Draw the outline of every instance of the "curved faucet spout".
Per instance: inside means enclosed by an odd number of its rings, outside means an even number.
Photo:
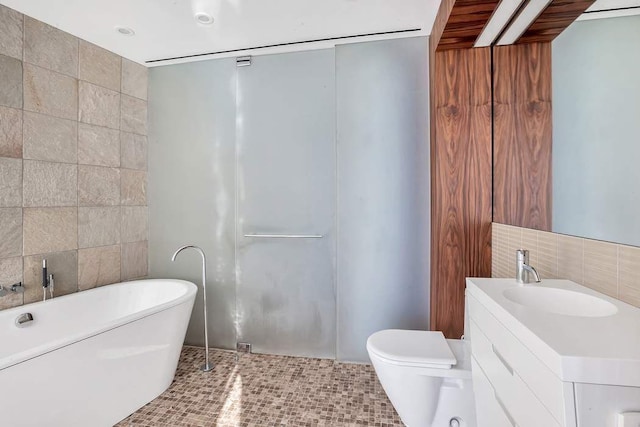
[[[203,250],[199,247],[194,245],[185,245],[176,250],[172,257],[172,262],[176,260],[177,255],[185,249],[194,249],[200,253],[202,260],[202,284],[203,292],[204,314],[204,330],[205,352],[205,364],[201,368],[202,371],[207,372],[211,371],[213,368],[209,361],[209,353],[208,332],[207,309],[206,276],[206,257]]]
[[[519,249],[516,252],[516,279],[517,283],[522,284],[526,284],[530,282],[529,274],[533,275],[536,283],[540,283],[541,279],[538,273],[535,268],[529,265],[529,250]]]
[[[525,270],[532,274],[533,274],[535,282],[538,283],[542,282],[541,281],[541,279],[536,269],[533,267],[527,264],[523,264],[522,267]]]
[[[174,261],[176,260],[178,254],[184,250],[187,249],[193,249],[199,252],[204,262],[206,259],[205,255],[203,251],[200,247],[193,245],[185,245],[176,250],[176,251],[173,255],[171,260]],[[203,264],[203,267],[205,267],[205,264]]]

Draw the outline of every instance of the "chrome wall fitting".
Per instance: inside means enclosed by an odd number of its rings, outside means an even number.
[[[23,293],[25,292],[25,288],[22,283],[23,282],[19,282],[14,284],[9,287],[4,287],[0,285],[0,297],[3,297],[11,293]]]
[[[42,265],[42,279],[43,297],[43,301],[46,301],[47,297],[47,288],[49,291],[50,298],[54,298],[54,278],[53,274],[48,274],[47,264],[47,260],[43,258]]]
[[[30,313],[24,313],[20,315],[15,319],[15,326],[19,328],[23,328],[29,325],[34,319],[33,315]]]
[[[25,292],[25,288],[22,282],[17,282],[19,283],[14,284],[10,287],[10,291],[16,293],[23,293]]]

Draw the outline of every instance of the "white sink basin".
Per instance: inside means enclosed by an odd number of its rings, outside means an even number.
[[[601,317],[610,316],[616,314],[618,310],[614,304],[600,298],[582,293],[563,289],[545,287],[532,285],[530,286],[506,289],[503,294],[507,299],[523,306],[541,311],[569,316],[588,317]]]

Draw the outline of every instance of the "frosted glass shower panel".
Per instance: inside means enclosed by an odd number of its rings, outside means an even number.
[[[186,279],[198,284],[198,293],[186,338],[186,344],[203,345],[203,307],[200,257],[196,254],[185,255],[175,262],[171,262],[172,253],[183,244],[194,244],[203,248],[207,257],[208,324],[210,345],[222,348],[234,348],[236,343],[235,316],[236,308],[235,261],[235,205],[235,177],[236,64],[234,58],[150,68],[149,74],[149,114],[150,118],[148,203],[149,207],[149,255],[150,277]]]
[[[421,37],[345,45],[336,47],[337,138],[338,156],[338,248],[338,360],[368,361],[366,342],[369,335],[381,329],[427,329],[429,312],[429,202],[428,43],[427,38]]]
[[[238,154],[237,264],[238,340],[251,343],[254,352],[335,358],[335,284],[334,269],[335,247],[335,86],[333,49],[290,54],[255,57],[251,66],[238,68],[237,150]]]

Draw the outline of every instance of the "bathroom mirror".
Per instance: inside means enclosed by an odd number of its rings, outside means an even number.
[[[553,131],[552,154],[552,232],[640,246],[640,109],[640,15],[632,15],[576,21],[552,42],[552,121]]]
[[[640,109],[640,15],[577,21],[552,42],[553,137],[552,150],[552,231],[567,234],[640,246]]]

